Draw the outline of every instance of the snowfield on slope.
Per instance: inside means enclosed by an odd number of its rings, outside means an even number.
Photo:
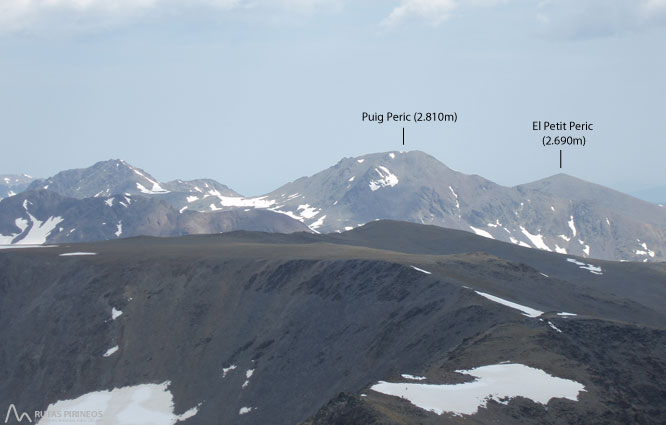
[[[397,176],[391,173],[389,169],[383,166],[378,166],[375,170],[380,177],[381,178],[374,180],[370,181],[369,186],[373,192],[388,186],[392,187],[396,186],[399,182],[399,180]]]
[[[72,400],[65,400],[50,404],[37,424],[42,425],[51,425],[69,423],[132,424],[137,425],[171,425],[195,416],[198,412],[198,406],[192,408],[180,415],[174,414],[174,403],[172,394],[168,388],[171,382],[167,381],[161,384],[144,384],[88,393]],[[87,412],[99,414],[98,418],[86,418],[85,422],[76,417],[67,422],[62,416],[69,412]]]
[[[417,407],[441,415],[446,412],[456,415],[474,415],[480,407],[485,407],[491,399],[504,404],[507,398],[522,397],[528,398],[537,403],[546,404],[553,398],[563,398],[574,401],[578,401],[578,394],[586,389],[583,385],[575,381],[554,377],[542,370],[519,364],[495,364],[468,370],[460,370],[456,372],[470,375],[478,379],[471,382],[451,385],[438,385],[419,383],[392,383],[381,381],[370,388],[375,391],[384,394],[404,398]]]

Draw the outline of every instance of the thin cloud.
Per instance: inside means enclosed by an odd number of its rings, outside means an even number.
[[[310,14],[321,8],[340,9],[342,0],[163,0],[0,0],[0,33],[25,32],[47,32],[55,30],[76,31],[83,31],[116,26],[137,21],[149,16],[164,14],[173,16],[183,12],[200,10],[215,13],[222,13],[234,10],[258,11],[263,9],[275,11],[275,7],[295,14]]]
[[[490,6],[506,2],[506,0],[403,0],[401,4],[393,9],[389,15],[382,22],[383,26],[391,28],[396,26],[410,19],[418,19],[426,22],[431,25],[436,26],[447,20],[457,9],[466,6]]]
[[[383,25],[390,27],[394,27],[411,17],[416,17],[427,20],[433,25],[437,25],[449,18],[450,14],[460,6],[456,0],[409,0],[403,2],[401,5],[393,9],[389,16],[383,21]]]
[[[648,15],[652,15],[657,14],[666,13],[666,0],[647,0],[642,6],[644,10]]]
[[[662,25],[666,23],[666,0],[544,0],[537,5],[536,21],[542,34],[550,38],[586,39],[603,37],[630,32],[637,32],[656,25]]]

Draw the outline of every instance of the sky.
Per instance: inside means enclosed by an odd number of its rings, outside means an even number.
[[[120,158],[147,171],[160,180],[213,178],[247,196],[266,193],[289,181],[324,170],[344,157],[396,150],[423,150],[455,170],[484,177],[507,186],[534,181],[561,172],[626,191],[666,185],[666,139],[662,125],[666,111],[666,0],[165,0],[0,0],[0,174],[23,173],[45,178],[65,169],[86,167],[100,160]],[[362,112],[373,114],[429,112],[457,113],[457,123],[363,122]],[[533,131],[533,121],[594,123],[594,131]],[[544,136],[586,136],[586,146],[563,147],[563,168],[559,168],[559,147],[542,147]]]

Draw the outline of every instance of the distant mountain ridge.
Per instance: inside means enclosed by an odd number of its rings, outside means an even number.
[[[188,181],[178,180],[165,183],[160,183],[146,171],[131,165],[122,160],[117,159],[99,162],[87,168],[62,171],[47,179],[33,181],[26,190],[51,190],[64,196],[81,199],[93,197],[106,197],[114,195],[161,195],[177,208],[188,204],[187,198],[201,194],[202,196],[208,192],[228,196],[241,196],[226,186],[211,179],[204,179]]]
[[[30,176],[26,174],[20,175],[11,175],[0,175],[0,200],[9,197],[13,196],[26,190],[31,183],[34,179]]]
[[[237,213],[261,210],[282,214],[304,224],[314,231],[325,233],[346,231],[375,220],[392,219],[464,230],[486,237],[523,246],[579,256],[613,260],[666,261],[666,209],[610,189],[562,174],[515,187],[504,187],[476,175],[468,175],[452,170],[433,157],[421,151],[378,153],[343,159],[328,169],[286,184],[263,196],[248,198],[213,180],[159,182],[148,173],[121,160],[102,161],[86,169],[62,171],[49,179],[33,181],[28,190],[47,190],[68,197],[82,199],[118,195],[156,199],[169,205],[181,214],[187,211],[205,212],[232,211]],[[0,219],[7,213],[0,202]],[[5,221],[13,222],[18,217],[10,216]]]
[[[131,195],[116,195],[109,197],[96,197],[80,199],[65,197],[53,191],[41,190],[24,192],[0,202],[0,245],[21,245],[50,244],[104,240],[144,235],[155,236],[178,236],[182,235],[219,233],[237,230],[249,230],[286,233],[310,231],[305,225],[286,216],[269,211],[225,211],[212,214],[190,211],[181,213],[164,200]]]

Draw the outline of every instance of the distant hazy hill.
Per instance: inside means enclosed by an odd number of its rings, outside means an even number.
[[[33,178],[29,176],[24,174],[25,175],[0,175],[0,200],[4,198],[12,196],[23,191],[27,189],[27,188],[33,180]]]
[[[666,186],[661,186],[633,192],[632,195],[644,200],[657,204],[666,205]]]

